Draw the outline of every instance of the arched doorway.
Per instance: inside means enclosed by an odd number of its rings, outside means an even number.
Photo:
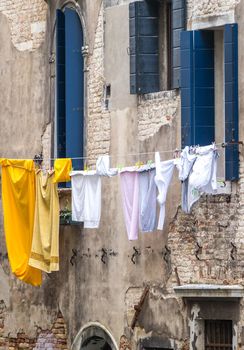
[[[94,322],[95,323],[90,323],[83,327],[79,332],[76,337],[72,346],[72,350],[118,350],[117,344],[116,343],[113,337],[109,331],[102,325],[100,323]]]

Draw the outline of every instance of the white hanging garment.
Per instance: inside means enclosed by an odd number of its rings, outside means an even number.
[[[72,221],[84,222],[84,228],[98,228],[99,226],[101,214],[101,177],[95,173],[97,171],[72,171],[70,174],[71,178],[72,190]]]
[[[208,145],[210,146],[197,147],[196,152],[197,157],[189,176],[188,186],[187,193],[187,212],[190,212],[192,206],[200,197],[202,193],[216,194],[217,190],[217,162],[218,154],[215,145]]]
[[[101,176],[107,176],[109,177],[117,175],[118,172],[117,169],[111,169],[110,166],[110,160],[108,155],[103,155],[105,156],[99,156],[96,163],[96,173]]]
[[[169,185],[172,179],[174,169],[175,165],[175,159],[171,160],[160,162],[160,156],[159,152],[155,152],[155,157],[156,171],[155,182],[159,192],[157,198],[157,199],[160,206],[160,211],[158,225],[158,230],[162,230],[164,225],[165,215],[165,210],[166,198]]]

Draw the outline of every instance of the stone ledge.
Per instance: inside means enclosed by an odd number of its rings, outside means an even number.
[[[187,285],[177,286],[173,288],[177,296],[187,298],[242,298],[244,295],[244,287],[240,285],[224,285],[204,284],[191,284]]]

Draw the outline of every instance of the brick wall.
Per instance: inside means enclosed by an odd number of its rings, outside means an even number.
[[[44,38],[46,23],[46,19],[47,5],[44,0],[31,0],[33,1],[25,0],[0,0],[0,11],[9,18],[12,41],[16,48],[22,51],[25,50],[33,50],[40,46]]]
[[[138,124],[139,140],[143,141],[158,132],[161,126],[167,124],[171,124],[174,117],[175,117],[177,109],[179,106],[179,96],[174,89],[173,91],[168,91],[144,95],[139,98],[138,111]]]
[[[5,315],[7,311],[4,302],[0,300],[0,350],[4,350],[8,348],[10,350],[22,349],[31,350],[64,350],[68,349],[67,344],[67,332],[65,324],[61,312],[59,312],[56,320],[52,326],[50,330],[44,330],[37,327],[36,332],[36,338],[29,338],[26,334],[19,330],[16,337],[11,337],[11,333],[8,337],[3,337],[4,331],[4,321]]]
[[[94,49],[88,58],[88,82],[87,80],[88,94],[87,98],[88,108],[87,133],[87,155],[91,164],[94,163],[98,156],[109,152],[110,140],[110,116],[109,112],[105,110],[104,105],[104,32],[104,10],[102,4],[100,12],[95,36]]]

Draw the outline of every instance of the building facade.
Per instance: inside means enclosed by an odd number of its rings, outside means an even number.
[[[45,167],[51,166],[50,157],[86,157],[86,165],[93,168],[99,155],[110,154],[112,167],[128,166],[154,159],[155,150],[161,151],[161,160],[172,159],[175,150],[186,144],[208,144],[215,140],[219,148],[219,189],[217,195],[202,196],[189,215],[181,210],[181,186],[176,174],[167,194],[166,219],[163,231],[140,234],[138,241],[128,241],[122,211],[119,177],[102,179],[102,214],[100,228],[96,230],[85,229],[80,225],[60,225],[60,272],[45,275],[41,288],[32,287],[19,281],[11,274],[5,244],[2,214],[0,221],[0,349],[81,349],[85,348],[138,349],[244,349],[243,259],[244,255],[244,166],[242,141],[244,137],[244,116],[242,92],[244,88],[243,61],[244,43],[242,36],[244,25],[244,3],[240,0],[149,0],[138,1],[116,0],[51,0],[19,1],[0,0],[0,119],[0,157],[33,159],[35,155],[42,153]],[[59,188],[61,208],[71,207],[71,188]],[[221,147],[222,143],[231,141],[235,144]],[[75,167],[83,166],[84,162],[76,162]]]

